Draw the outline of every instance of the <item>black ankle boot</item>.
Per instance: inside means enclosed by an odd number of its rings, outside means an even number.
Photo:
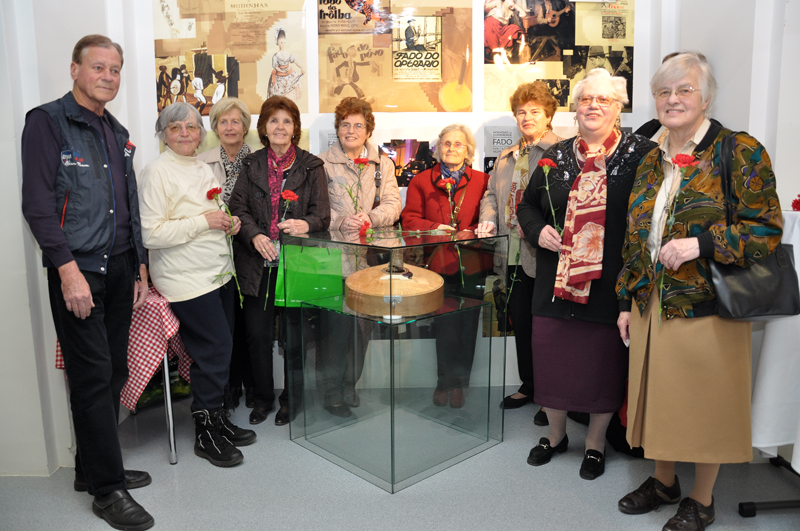
[[[221,407],[210,410],[199,410],[192,413],[195,424],[196,433],[194,451],[197,456],[202,457],[210,461],[213,465],[221,467],[228,467],[237,465],[243,461],[243,455],[226,436],[221,433],[224,411]]]

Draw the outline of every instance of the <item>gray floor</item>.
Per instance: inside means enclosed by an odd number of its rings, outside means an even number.
[[[513,530],[658,530],[675,511],[671,506],[645,516],[627,516],[616,509],[617,500],[652,474],[652,464],[608,451],[606,475],[590,483],[578,477],[585,428],[569,420],[570,451],[535,469],[524,462],[531,447],[547,431],[531,423],[537,408],[531,405],[507,412],[504,442],[444,471],[392,495],[325,460],[288,439],[288,427],[275,427],[273,415],[256,429],[259,439],[253,446],[243,448],[245,463],[233,469],[220,469],[193,455],[189,401],[175,403],[178,438],[179,463],[169,466],[163,408],[150,409],[126,420],[119,428],[127,468],[149,470],[154,484],[131,492],[155,517],[156,529],[171,530],[327,529],[358,530],[393,529],[409,530],[482,529]],[[91,513],[89,495],[72,491],[73,469],[64,467],[50,477],[0,477],[0,530],[100,530],[111,529]],[[723,465],[716,490],[717,520],[711,529],[800,530],[800,510],[769,511],[747,519],[738,516],[737,505],[740,501],[800,499],[800,478],[768,464]],[[678,473],[686,491],[692,483],[693,467],[679,464]],[[249,410],[242,406],[235,411],[234,422],[245,427]]]

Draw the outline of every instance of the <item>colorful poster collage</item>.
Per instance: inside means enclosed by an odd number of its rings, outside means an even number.
[[[302,0],[239,1],[235,0],[153,0],[156,68],[156,99],[159,112],[168,105],[176,101],[191,103],[204,115],[208,115],[214,104],[224,97],[233,96],[243,100],[253,114],[258,114],[263,101],[272,95],[283,95],[295,101],[301,112],[308,112],[308,99],[305,4]]]
[[[485,96],[484,107],[486,111],[507,111],[509,97],[519,84],[536,80],[545,80],[558,102],[560,111],[575,111],[570,96],[575,85],[593,68],[604,68],[614,75],[625,77],[628,81],[629,103],[622,112],[630,112],[632,104],[634,9],[634,0],[618,0],[610,2],[576,2],[564,0],[484,0],[484,76]]]

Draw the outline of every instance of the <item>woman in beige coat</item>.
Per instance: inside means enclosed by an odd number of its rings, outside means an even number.
[[[518,369],[522,384],[517,392],[506,397],[500,405],[506,409],[518,408],[533,400],[533,372],[531,342],[532,331],[531,304],[536,273],[535,252],[520,230],[516,214],[516,209],[533,171],[546,150],[563,139],[552,132],[552,121],[558,104],[543,81],[520,84],[510,98],[510,106],[521,135],[519,142],[504,150],[496,160],[484,198],[481,202],[478,232],[503,235],[509,235],[509,248],[508,259],[500,255],[495,255],[495,270],[505,277],[511,296],[507,301],[510,317],[514,327]],[[538,425],[547,425],[547,415],[540,409],[533,421]]]
[[[370,104],[362,99],[347,97],[342,100],[335,110],[335,126],[339,140],[319,156],[323,161],[327,177],[331,211],[330,229],[356,235],[365,222],[372,227],[385,227],[393,225],[400,218],[401,200],[395,174],[395,165],[389,157],[381,154],[377,148],[368,141],[376,125]],[[371,326],[363,322],[359,329],[360,339],[355,341],[351,319],[325,312],[331,321],[327,327],[341,331],[327,342],[320,368],[324,395],[324,407],[332,415],[345,418],[352,415],[350,408],[360,406],[360,399],[354,388],[361,376]],[[345,275],[359,265],[356,259],[354,266],[345,258]]]

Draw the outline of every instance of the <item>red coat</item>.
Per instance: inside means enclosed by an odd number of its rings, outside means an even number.
[[[412,179],[408,187],[405,207],[401,213],[401,222],[404,230],[434,230],[441,224],[452,225],[450,217],[450,208],[447,190],[435,184],[442,179],[439,163],[432,168],[417,175]],[[473,230],[477,228],[480,208],[480,202],[487,188],[489,176],[485,173],[467,167],[455,191],[454,204],[458,205],[463,195],[460,211],[456,218],[459,222],[456,228],[460,230]]]
[[[409,231],[436,229],[440,224],[451,225],[450,206],[446,189],[437,185],[442,178],[439,164],[417,175],[412,179],[408,187],[405,207],[401,213],[401,221],[403,229]],[[459,231],[477,229],[480,207],[480,202],[487,188],[489,175],[467,167],[455,191],[454,204],[458,205],[461,200],[461,208],[456,217],[458,223],[456,227]],[[442,246],[440,252],[434,252],[429,261],[429,269],[440,273],[452,275],[458,273],[458,257],[452,246]],[[466,273],[471,275],[469,264],[477,258],[470,250],[462,247],[462,265],[467,269]]]

